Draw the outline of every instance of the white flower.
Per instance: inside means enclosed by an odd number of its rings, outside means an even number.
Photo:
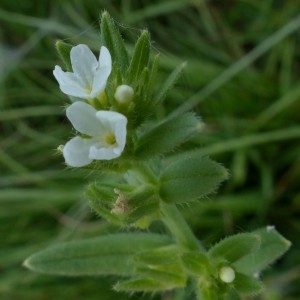
[[[134,94],[134,91],[132,87],[127,85],[121,85],[117,87],[114,95],[115,99],[120,103],[126,103],[130,102],[133,98]]]
[[[126,141],[126,132],[127,118],[123,115],[117,112],[109,111],[98,111],[85,102],[77,101],[67,108],[66,113],[74,128],[79,132],[87,136],[85,137],[76,136],[66,143],[63,149],[63,155],[67,164],[74,167],[81,167],[89,164],[94,160],[110,160],[119,157],[124,149]]]
[[[71,48],[70,56],[73,72],[63,72],[60,66],[55,66],[53,73],[60,86],[61,91],[68,95],[85,99],[91,99],[97,97],[105,88],[107,80],[111,72],[111,56],[107,48],[102,46],[100,50],[99,62],[92,52],[86,45],[81,44]]]

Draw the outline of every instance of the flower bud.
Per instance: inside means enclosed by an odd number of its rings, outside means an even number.
[[[230,283],[234,281],[235,277],[235,273],[234,271],[231,267],[225,266],[226,267],[222,267],[219,272],[219,276],[222,281],[226,283]]]
[[[124,104],[129,102],[133,99],[134,93],[134,92],[133,88],[127,85],[121,85],[119,86],[118,86],[115,92],[114,96],[116,100],[120,103]]]

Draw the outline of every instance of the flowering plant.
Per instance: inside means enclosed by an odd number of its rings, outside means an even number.
[[[86,192],[90,207],[100,216],[122,228],[127,227],[130,231],[81,240],[63,243],[34,254],[25,261],[25,266],[36,271],[53,274],[70,275],[116,275],[123,279],[114,285],[114,290],[129,292],[160,292],[182,288],[187,295],[192,290],[195,299],[239,299],[243,294],[254,295],[263,289],[260,272],[289,249],[290,243],[271,226],[248,233],[242,233],[228,237],[211,247],[205,247],[195,235],[180,211],[180,204],[188,204],[214,192],[223,180],[228,179],[228,171],[221,165],[207,157],[200,156],[196,148],[184,147],[193,136],[200,134],[204,123],[192,112],[156,119],[156,108],[163,105],[167,92],[174,86],[184,66],[178,66],[159,88],[156,80],[159,61],[158,54],[150,64],[150,40],[148,31],[141,32],[130,60],[120,33],[108,13],[104,12],[101,19],[101,44],[99,62],[86,45],[74,46],[58,41],[57,49],[67,68],[67,73],[56,65],[54,73],[62,92],[70,96],[71,104],[66,110],[67,117],[78,134],[61,147],[66,164],[71,167],[81,167],[103,172],[103,176],[90,184]],[[168,231],[164,234],[155,233],[150,226],[156,221],[163,223]]]

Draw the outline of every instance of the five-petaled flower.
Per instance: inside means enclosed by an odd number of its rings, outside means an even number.
[[[63,149],[63,154],[66,162],[69,166],[76,167],[84,166],[89,164],[94,160],[110,160],[120,156],[124,149],[126,141],[126,132],[127,118],[123,115],[117,112],[111,111],[98,111],[85,102],[79,101],[75,102],[67,108],[66,113],[74,128],[84,136],[76,136],[66,143]]]
[[[112,67],[111,56],[107,48],[103,46],[100,48],[99,62],[90,49],[85,45],[81,44],[71,48],[70,56],[73,72],[63,72],[60,66],[55,66],[53,73],[59,84],[61,91],[68,95],[84,99],[92,99],[98,97],[105,88],[107,80],[111,72]]]

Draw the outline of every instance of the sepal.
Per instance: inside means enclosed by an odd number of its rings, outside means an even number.
[[[148,98],[153,92],[155,88],[156,81],[158,72],[160,55],[158,54],[157,53],[154,57],[151,68],[149,72],[149,77],[147,87],[145,91],[146,93],[146,98]],[[154,107],[154,104],[153,105]]]
[[[101,216],[108,220],[110,222],[120,226],[131,226],[138,227],[143,229],[148,227],[153,220],[158,219],[159,213],[159,199],[155,193],[155,189],[151,186],[141,186],[139,187],[122,184],[112,183],[93,183],[88,188],[86,194],[89,200],[89,204],[92,209]]]
[[[100,26],[101,32],[101,44],[107,47],[111,53],[113,61],[117,63],[123,75],[127,69],[128,65],[128,55],[125,46],[124,42],[117,27],[116,27],[115,23],[108,13],[104,11],[101,16]]]
[[[126,80],[129,84],[136,81],[140,76],[145,67],[147,67],[149,62],[150,50],[150,39],[149,32],[145,30],[144,30],[136,43],[132,59],[131,60],[127,73]]]
[[[116,184],[112,183],[111,184],[107,183],[108,184],[100,183],[93,183],[89,185],[85,194],[89,201],[89,206],[99,215],[104,218],[109,222],[120,226],[123,224],[121,219],[119,215],[112,212],[114,208],[114,204],[117,199],[117,194],[113,192]]]
[[[66,70],[72,72],[72,66],[70,56],[71,49],[73,48],[73,45],[68,43],[66,43],[60,40],[58,40],[57,42],[56,40],[55,46],[61,59],[64,63],[65,64]]]

